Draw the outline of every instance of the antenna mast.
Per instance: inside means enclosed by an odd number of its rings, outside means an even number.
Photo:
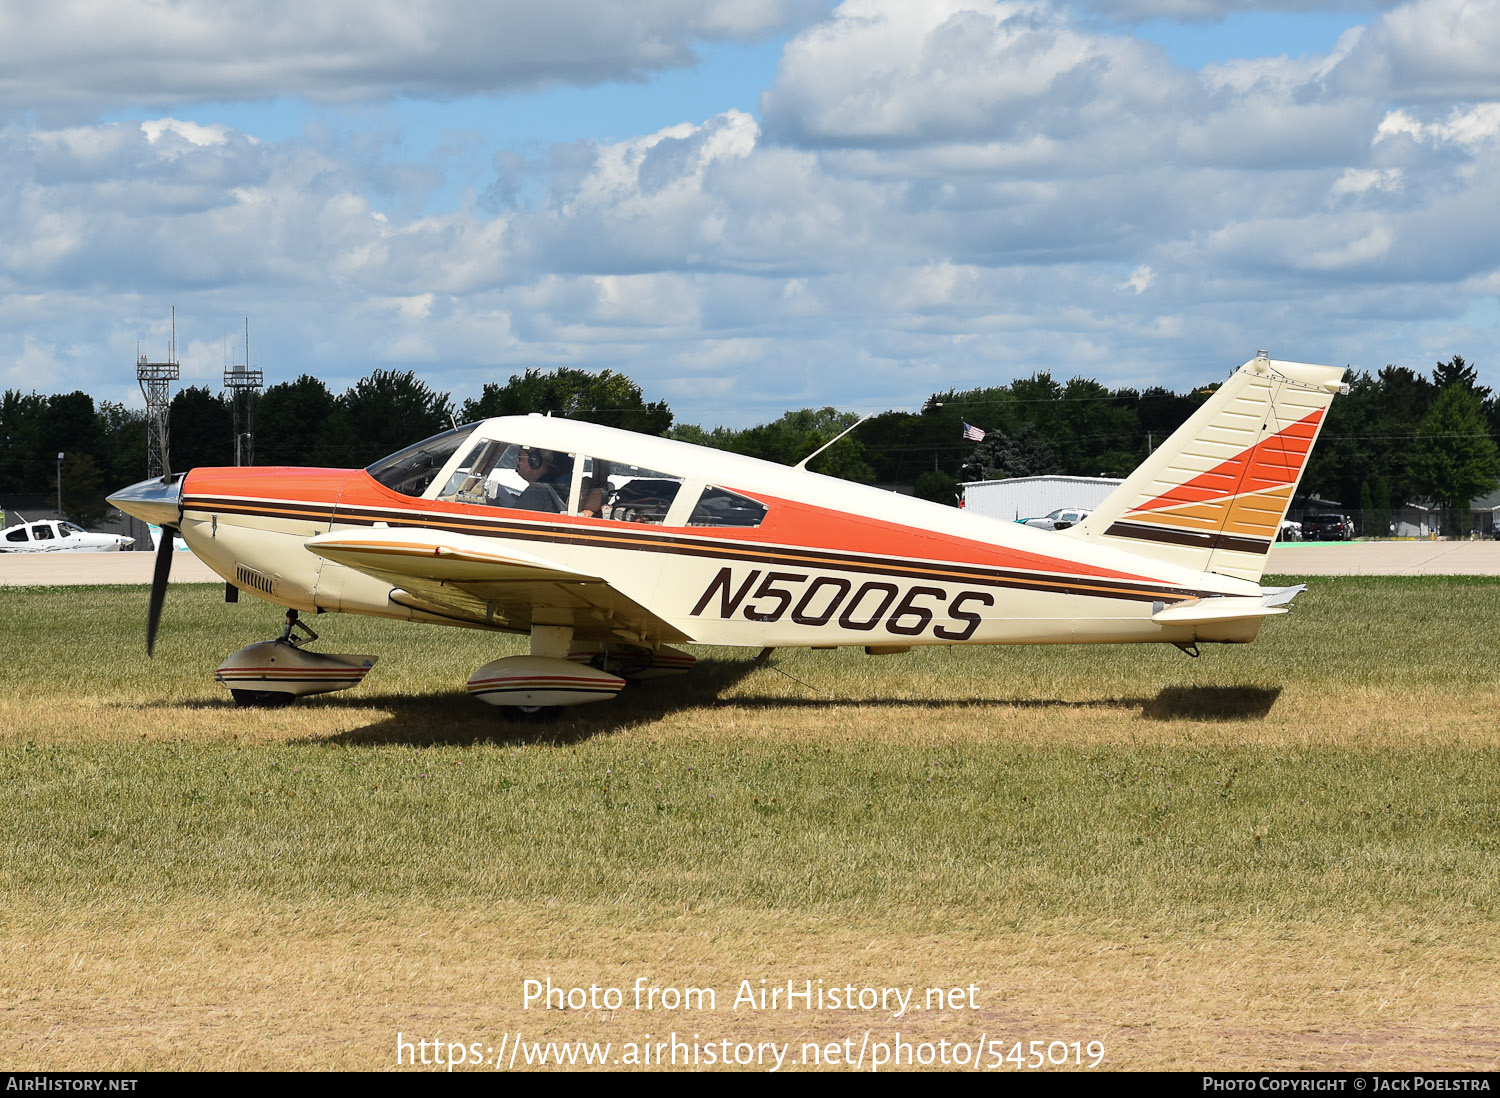
[[[175,306],[172,307],[171,338],[166,362],[151,362],[137,350],[136,377],[145,399],[148,437],[147,473],[148,478],[162,477],[170,474],[169,449],[169,433],[170,383],[180,378],[180,369],[176,352],[175,321]]]
[[[263,370],[250,368],[248,316],[245,320],[245,364],[235,364],[225,369],[223,383],[230,392],[233,405],[235,440],[235,466],[254,464],[253,426],[254,412],[258,392],[263,386]]]
[[[794,466],[794,468],[806,470],[807,464],[814,458],[828,449],[847,435],[864,422],[872,417],[873,413],[861,417],[834,438],[805,457]]]

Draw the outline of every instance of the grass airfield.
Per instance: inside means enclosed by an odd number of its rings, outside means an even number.
[[[279,632],[279,611],[252,600],[225,607],[219,586],[173,586],[154,662],[143,655],[144,589],[137,587],[6,588],[0,654],[0,1044],[12,1069],[396,1067],[398,1038],[499,1048],[504,1040],[656,1042],[672,1034],[744,1042],[877,1042],[1103,1043],[1103,1068],[1500,1068],[1500,748],[1496,748],[1500,579],[1475,577],[1321,578],[1251,646],[1206,648],[1196,661],[1169,647],[945,648],[871,659],[858,652],[779,652],[763,667],[747,652],[708,649],[692,675],[643,685],[545,726],[507,724],[461,688],[470,670],[520,644],[481,633],[340,617],[316,618],[320,650],[377,653],[381,660],[360,688],[273,711],[237,711],[211,671],[230,650]],[[974,988],[973,1001],[926,1011],[735,1009],[736,989],[780,986]],[[526,1009],[526,979],[622,990],[619,1008]],[[714,1009],[636,1009],[633,987],[715,989]]]

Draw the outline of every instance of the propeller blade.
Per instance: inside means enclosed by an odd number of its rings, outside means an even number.
[[[159,623],[174,551],[173,543],[175,531],[171,527],[163,526],[157,551],[150,594],[147,629],[147,647],[148,657],[153,656],[154,642]]]

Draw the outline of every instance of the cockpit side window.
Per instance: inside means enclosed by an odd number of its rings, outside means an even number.
[[[414,497],[422,496],[439,473],[479,424],[468,424],[429,438],[386,457],[367,467],[369,475],[387,487],[401,494]]]
[[[561,451],[492,439],[480,439],[464,456],[437,498],[458,503],[555,513],[567,512],[575,456]]]
[[[42,524],[37,524],[32,526],[32,535],[34,540],[50,540],[54,539],[54,533],[53,529],[50,525]]]
[[[690,526],[757,527],[764,521],[768,507],[752,498],[692,477],[607,458],[569,453],[499,439],[483,438],[464,440],[467,447],[435,498],[455,503],[571,515],[617,522],[663,525],[671,514],[671,522]]]

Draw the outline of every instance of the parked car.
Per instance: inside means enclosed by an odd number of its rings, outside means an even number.
[[[1321,540],[1346,541],[1352,540],[1355,535],[1353,523],[1349,516],[1329,513],[1308,516],[1303,519],[1303,536],[1306,541]]]
[[[1035,528],[1047,530],[1061,530],[1066,529],[1080,522],[1091,513],[1089,509],[1067,508],[1060,508],[1042,517],[1028,518],[1015,520],[1019,523]]]

